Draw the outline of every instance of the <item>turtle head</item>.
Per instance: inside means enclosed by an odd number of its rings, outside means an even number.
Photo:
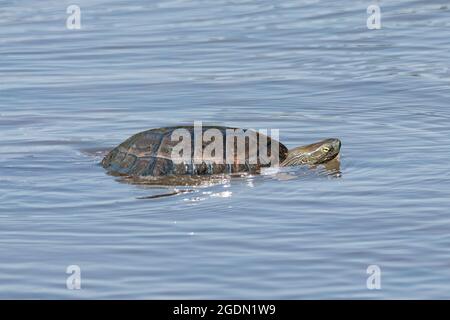
[[[286,158],[281,164],[281,166],[311,165],[314,165],[324,163],[333,159],[339,154],[341,146],[341,141],[338,139],[331,138],[333,139],[328,139],[312,144],[304,146],[294,148],[289,150],[288,154]]]

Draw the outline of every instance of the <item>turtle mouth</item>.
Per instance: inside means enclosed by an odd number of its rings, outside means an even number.
[[[328,156],[328,155],[324,158],[316,162],[317,163],[312,162],[311,164],[323,164],[335,159],[339,156],[339,153],[335,153],[337,154],[333,154]]]

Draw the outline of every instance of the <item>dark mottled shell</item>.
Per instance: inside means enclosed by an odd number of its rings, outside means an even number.
[[[178,175],[199,175],[248,172],[253,173],[259,172],[260,168],[268,165],[260,163],[259,158],[257,164],[252,164],[248,163],[248,154],[246,154],[246,163],[239,163],[236,161],[232,164],[223,164],[211,163],[208,165],[205,163],[193,165],[192,163],[174,164],[171,159],[172,148],[179,143],[176,141],[171,141],[172,132],[176,129],[186,129],[191,133],[192,153],[194,149],[194,126],[182,126],[180,127],[172,127],[153,129],[139,133],[131,137],[109,152],[101,162],[102,166],[112,174],[134,176],[155,176]],[[283,144],[279,143],[279,158],[280,163],[286,158],[288,150]],[[235,128],[203,126],[203,132],[211,128],[218,129],[225,137],[226,129],[234,129]],[[267,136],[267,149],[270,153],[272,140]],[[246,151],[249,148],[247,138],[246,140]],[[258,144],[261,135],[257,132]],[[209,142],[203,143],[203,148],[210,143]],[[226,148],[224,140],[224,158]]]

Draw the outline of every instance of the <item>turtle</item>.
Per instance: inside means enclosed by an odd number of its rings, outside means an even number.
[[[264,168],[272,166],[274,162],[262,161],[262,155],[258,148],[255,158],[250,161],[249,149],[250,139],[244,137],[245,149],[238,149],[236,138],[234,142],[234,157],[229,161],[217,161],[218,157],[212,152],[213,157],[203,154],[200,161],[196,161],[195,149],[196,133],[201,135],[201,150],[205,151],[208,145],[217,138],[205,139],[206,132],[221,133],[225,138],[231,132],[249,133],[249,130],[223,126],[201,126],[199,130],[196,126],[175,126],[151,129],[133,135],[106,154],[101,163],[109,174],[134,178],[152,178],[171,177],[175,181],[182,181],[183,177],[202,176],[208,176],[224,174],[232,175],[241,173],[258,174]],[[276,162],[280,167],[306,165],[316,165],[326,163],[337,157],[341,147],[341,140],[334,138],[326,139],[315,143],[290,149],[278,141],[256,131],[252,131],[259,147],[266,143],[267,157],[277,156]],[[192,147],[182,162],[174,161],[173,156],[174,152],[181,139],[174,139],[174,133],[184,132]],[[226,139],[223,139],[222,144],[217,140],[218,146],[222,146],[224,160],[226,156]],[[247,153],[239,158],[239,150]]]

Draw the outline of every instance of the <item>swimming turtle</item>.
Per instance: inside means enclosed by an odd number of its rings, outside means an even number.
[[[215,139],[207,140],[203,136],[210,128],[216,133],[221,133],[225,138],[230,131],[239,129],[220,126],[201,126],[199,131],[193,126],[179,126],[151,129],[134,135],[110,151],[100,163],[110,174],[114,175],[143,178],[148,177],[171,177],[177,179],[188,176],[200,176],[222,174],[251,173],[260,173],[262,168],[272,166],[266,161],[262,161],[258,150],[256,161],[249,161],[249,139],[244,139],[246,155],[240,160],[237,156],[239,148],[235,147],[235,156],[231,162],[218,162],[215,153],[213,158],[203,155],[202,161],[198,162],[193,161],[195,148],[194,144],[196,140],[195,134],[200,133],[203,138],[201,142],[203,151]],[[328,139],[309,145],[289,149],[281,143],[265,135],[254,131],[257,137],[258,145],[267,143],[267,156],[271,156],[272,145],[278,145],[278,162],[281,167],[303,165],[316,165],[328,162],[333,159],[339,154],[341,143],[339,139]],[[182,139],[173,139],[175,130],[183,130],[191,140],[192,147],[187,161],[175,162],[172,158],[175,147]],[[224,137],[222,148],[225,160],[226,140]]]

